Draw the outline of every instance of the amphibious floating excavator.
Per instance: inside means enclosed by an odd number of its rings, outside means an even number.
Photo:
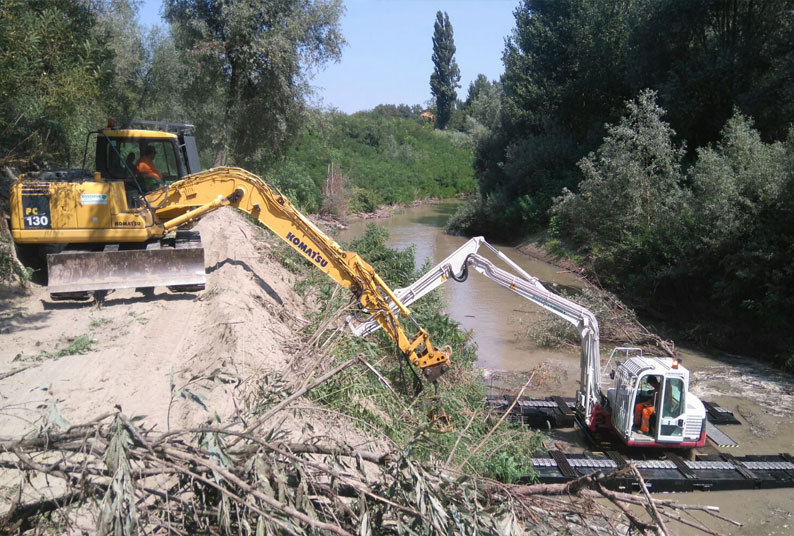
[[[10,199],[12,236],[17,244],[37,244],[61,251],[47,255],[49,291],[53,298],[71,298],[121,288],[151,289],[162,285],[178,291],[203,289],[205,282],[204,256],[199,234],[183,228],[222,206],[232,206],[253,216],[329,277],[353,293],[361,307],[393,339],[411,363],[420,368],[428,381],[433,382],[449,368],[450,350],[435,348],[426,332],[372,267],[354,252],[344,250],[306,218],[273,186],[241,168],[223,167],[201,171],[191,125],[148,122],[138,122],[129,128],[117,129],[109,122],[108,127],[88,134],[82,169],[49,171],[22,177],[11,188]],[[84,170],[91,139],[95,138],[95,171]],[[400,323],[400,316],[409,320],[418,331],[409,337]]]
[[[510,259],[479,236],[471,239],[410,286],[394,291],[402,304],[409,305],[450,279],[460,282],[465,281],[471,268],[503,287],[525,298],[573,325],[581,336],[580,385],[575,398],[575,418],[584,430],[596,437],[613,436],[629,447],[693,448],[702,447],[706,440],[706,410],[699,398],[689,391],[689,371],[675,358],[643,356],[640,349],[620,348],[612,354],[624,358],[610,374],[615,384],[604,392],[602,388],[598,321],[589,310],[546,289],[537,278],[528,274]],[[476,251],[484,244],[517,273],[513,274],[496,266]],[[363,336],[379,328],[377,323],[369,320],[352,328],[354,333]]]
[[[786,453],[738,456],[727,453],[696,453],[695,448],[704,447],[707,435],[719,446],[737,446],[713,424],[740,424],[729,410],[701,400],[689,390],[689,371],[675,358],[643,356],[637,348],[615,348],[606,366],[619,357],[608,377],[612,382],[601,376],[598,322],[594,315],[585,308],[545,288],[538,278],[531,276],[481,237],[474,237],[408,287],[393,291],[404,305],[409,305],[449,280],[464,282],[472,269],[494,282],[562,318],[577,328],[582,340],[580,363],[581,379],[575,398],[550,397],[545,400],[518,400],[515,406],[507,399],[486,401],[490,408],[502,413],[508,411],[525,422],[535,422],[545,428],[559,416],[567,427],[574,420],[596,447],[594,452],[574,454],[553,450],[532,459],[533,475],[520,478],[519,482],[563,483],[575,480],[598,471],[609,472],[633,464],[642,477],[642,482],[630,472],[598,481],[605,487],[623,491],[637,491],[644,485],[654,492],[794,488],[794,457]],[[357,335],[364,336],[378,329],[379,324],[371,319],[358,323],[349,318],[351,329]],[[516,273],[509,273],[476,252],[484,245]]]

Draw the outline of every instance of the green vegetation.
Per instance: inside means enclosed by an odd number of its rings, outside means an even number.
[[[111,323],[112,322],[110,319],[104,318],[92,318],[89,324],[89,327],[94,328],[94,329],[102,327]]]
[[[657,91],[660,106],[665,109],[678,145],[685,139],[689,160],[696,158],[696,149],[718,141],[722,127],[737,108],[754,121],[764,141],[783,140],[794,117],[794,101],[787,75],[794,60],[792,0],[772,0],[762,3],[746,0],[731,3],[696,0],[603,2],[599,0],[523,0],[515,11],[516,26],[506,41],[500,126],[482,139],[476,148],[480,198],[474,201],[476,210],[456,224],[463,231],[514,238],[537,230],[548,223],[548,210],[564,186],[574,191],[582,178],[575,163],[600,145],[607,123],[616,124],[623,112],[623,104],[648,88]]]
[[[67,356],[84,354],[92,350],[93,346],[96,341],[92,334],[83,334],[74,338],[66,345],[51,352],[43,351],[33,356],[28,357],[21,353],[14,357],[14,361],[27,361],[38,362],[47,359],[57,360]]]
[[[794,171],[794,130],[785,142],[764,143],[750,119],[736,110],[715,145],[699,149],[694,164],[685,171],[682,161],[683,151],[673,145],[674,132],[662,121],[652,93],[646,92],[628,105],[627,115],[615,126],[610,126],[602,147],[579,163],[584,177],[576,194],[567,191],[556,203],[553,211],[557,232],[586,254],[591,265],[607,284],[652,305],[656,311],[674,324],[708,327],[702,342],[730,346],[731,350],[772,356],[782,365],[793,370],[794,291],[789,283],[794,279],[794,243],[791,232],[794,212]]]
[[[215,165],[235,164],[251,169],[263,170],[281,155],[302,124],[306,95],[310,93],[309,76],[326,62],[338,60],[345,42],[340,32],[339,19],[342,9],[341,0],[320,0],[305,2],[235,1],[219,3],[202,0],[164,0],[164,16],[171,26],[177,49],[182,51],[191,76],[184,82],[182,99],[193,108],[191,116],[197,125],[203,147],[213,149]]]
[[[474,367],[476,355],[468,333],[441,311],[443,303],[440,292],[436,291],[413,305],[411,309],[418,323],[430,332],[433,343],[440,347],[449,343],[452,349],[452,368],[439,381],[438,400],[428,384],[414,399],[415,388],[418,382],[409,366],[391,340],[382,331],[372,335],[373,342],[355,338],[345,332],[333,351],[333,361],[341,363],[357,355],[363,355],[393,386],[396,392],[389,391],[373,373],[363,373],[360,368],[349,368],[312,391],[313,399],[326,407],[350,416],[385,435],[420,460],[446,460],[455,446],[449,466],[455,467],[464,461],[497,422],[497,416],[489,415],[483,406],[485,388],[479,373]],[[519,425],[504,422],[466,462],[466,472],[511,481],[523,475],[531,474],[530,453],[540,447],[541,436]],[[423,270],[416,270],[413,250],[395,251],[385,246],[387,231],[372,225],[365,235],[346,246],[366,259],[393,289],[405,286],[416,279]],[[296,262],[306,267],[303,275],[316,292],[320,307],[306,333],[312,333],[338,310],[348,305],[349,297],[302,259]],[[446,433],[439,431],[429,415],[440,406],[454,418],[454,430]],[[296,255],[286,246],[275,255],[280,259]],[[318,344],[324,343],[333,333],[325,333]],[[382,348],[394,348],[384,356]],[[405,324],[406,331],[412,334],[413,328]]]
[[[285,160],[275,165],[268,177],[305,211],[316,212],[322,207],[324,186],[330,162],[338,166],[350,186],[349,208],[353,211],[373,211],[379,204],[405,203],[428,197],[450,197],[460,193],[473,191],[475,185],[472,167],[473,158],[470,137],[464,133],[437,131],[418,117],[419,110],[406,107],[401,111],[397,107],[383,106],[369,112],[360,112],[349,116],[341,113],[313,113],[295,144],[289,149]]]
[[[625,2],[524,0],[515,12],[516,25],[504,48],[505,73],[498,88],[498,119],[474,137],[478,191],[449,224],[456,231],[515,240],[545,229],[554,252],[582,258],[598,279],[634,305],[707,344],[767,357],[794,370],[794,271],[793,199],[794,99],[786,74],[794,61],[794,0],[774,0],[760,4],[749,0],[735,2],[630,0]]]
[[[438,11],[434,25],[433,44],[433,53],[432,57],[434,69],[430,79],[431,93],[435,99],[437,112],[436,125],[439,129],[444,129],[450,121],[457,97],[456,88],[460,86],[460,70],[454,58],[456,48],[454,44],[454,32],[447,13]]]
[[[107,45],[109,36],[102,33],[97,21],[97,14],[92,12],[84,2],[62,2],[58,0],[45,0],[33,3],[21,0],[9,0],[0,5],[0,165],[24,165],[32,162],[47,163],[74,161],[82,154],[82,141],[88,128],[95,128],[101,120],[101,110],[93,109],[92,104],[100,100],[102,91],[112,77],[112,55]]]

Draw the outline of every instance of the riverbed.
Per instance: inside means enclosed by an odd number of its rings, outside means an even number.
[[[498,389],[502,372],[518,377],[541,366],[545,380],[529,391],[530,396],[557,394],[573,396],[579,380],[579,357],[577,349],[559,350],[538,347],[526,334],[528,325],[540,319],[543,314],[537,306],[475,272],[463,284],[450,280],[443,287],[448,313],[467,330],[473,330],[473,339],[478,348],[478,365],[485,370],[485,377]],[[724,427],[724,431],[740,444],[729,452],[735,455],[794,453],[794,378],[753,359],[716,352],[707,352],[687,345],[686,341],[676,341],[678,352],[691,372],[691,390],[702,399],[715,402],[733,412],[742,424]],[[361,235],[371,223],[387,229],[390,235],[388,246],[399,249],[414,246],[419,266],[429,257],[434,265],[466,242],[467,238],[445,234],[444,224],[460,203],[452,201],[401,209],[388,218],[352,221],[346,230],[337,232],[336,240],[345,241]],[[736,528],[726,523],[709,522],[711,528],[725,534],[750,535],[771,534],[794,534],[794,489],[766,491],[721,492],[678,494],[676,501],[720,506],[724,515],[743,522],[744,527]],[[553,265],[525,256],[509,245],[494,244],[525,271],[539,278],[550,290],[582,287],[576,275]],[[506,266],[483,248],[480,252],[501,268]],[[675,534],[688,534],[688,530],[678,525]]]

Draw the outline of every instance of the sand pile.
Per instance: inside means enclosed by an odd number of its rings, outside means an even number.
[[[158,288],[154,297],[145,297],[129,289],[111,292],[100,306],[85,302],[52,302],[43,287],[36,287],[29,296],[6,296],[0,318],[0,376],[23,369],[0,380],[0,436],[18,436],[42,425],[44,415],[60,415],[69,423],[85,422],[120,405],[126,414],[145,417],[146,426],[157,430],[194,425],[217,417],[226,422],[253,401],[264,380],[289,386],[298,381],[290,366],[297,325],[284,322],[290,314],[303,315],[304,302],[292,289],[293,277],[267,254],[274,239],[229,208],[206,216],[196,227],[202,233],[208,277],[206,291],[194,294],[173,294]],[[332,438],[339,423],[319,413],[305,418],[324,422]],[[295,431],[301,430],[301,417],[290,414],[284,426]],[[81,351],[70,355],[61,355],[77,348]]]

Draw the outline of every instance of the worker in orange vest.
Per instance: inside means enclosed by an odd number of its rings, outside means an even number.
[[[634,409],[634,424],[640,423],[640,431],[647,434],[650,430],[650,418],[655,412],[655,400],[659,385],[659,379],[655,376],[649,376],[647,382],[651,389],[651,395],[650,399],[637,403]]]
[[[147,145],[143,150],[140,158],[136,165],[136,174],[138,178],[143,180],[147,191],[159,187],[162,183],[162,175],[157,169],[154,163],[154,159],[156,155],[156,151],[153,146]]]

